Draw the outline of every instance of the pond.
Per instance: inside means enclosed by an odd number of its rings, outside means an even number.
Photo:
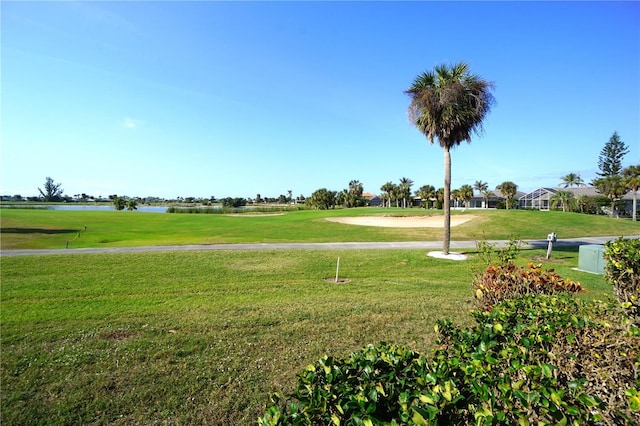
[[[104,205],[78,205],[67,204],[63,205],[52,205],[32,206],[37,207],[47,208],[52,210],[71,211],[111,211],[115,210],[114,206]],[[143,212],[162,213],[166,213],[168,206],[137,206],[137,210],[134,211]]]

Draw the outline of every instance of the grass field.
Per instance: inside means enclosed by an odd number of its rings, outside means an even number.
[[[471,277],[483,267],[478,258],[459,263],[430,258],[421,250],[353,250],[345,251],[269,250],[257,251],[191,252],[10,257],[1,257],[1,423],[7,424],[253,424],[273,391],[290,391],[301,368],[326,354],[341,357],[370,343],[385,341],[406,345],[423,353],[433,346],[433,325],[438,318],[450,317],[459,324],[468,323],[471,305]],[[2,247],[57,247],[60,240],[88,225],[78,240],[90,246],[212,242],[199,233],[211,230],[218,242],[285,241],[330,241],[410,240],[414,232],[431,232],[435,230],[386,230],[329,223],[316,211],[268,217],[214,217],[131,213],[28,211],[2,211]],[[548,212],[496,212],[475,223],[482,229],[455,230],[458,239],[484,233],[489,240],[515,234],[512,222],[546,221],[522,225],[521,239],[541,232],[552,218],[560,235],[573,229],[564,217],[577,217],[573,236],[622,234],[621,225],[637,234],[637,224],[590,216],[591,226],[578,216]],[[580,297],[601,298],[611,293],[600,276],[576,271],[578,248],[558,248],[546,266],[582,283],[588,291]],[[522,250],[518,263],[543,258],[542,250]],[[341,258],[340,278],[350,278],[348,283],[327,282],[325,278],[334,276],[337,258]],[[357,214],[346,210],[322,213],[338,215]],[[507,230],[492,228],[500,222]],[[112,237],[111,243],[95,243]]]
[[[69,248],[188,244],[298,242],[391,241],[432,241],[442,239],[442,230],[435,228],[384,228],[348,225],[326,221],[326,217],[358,215],[442,215],[441,211],[418,209],[395,209],[364,208],[360,209],[341,209],[325,211],[303,210],[273,216],[227,215],[167,214],[118,211],[71,211],[0,209],[2,228],[1,249],[32,248],[64,248],[69,240]],[[561,238],[606,235],[634,235],[640,233],[640,222],[633,222],[627,219],[613,219],[603,216],[592,216],[574,213],[513,210],[480,210],[456,211],[454,215],[472,215],[478,218],[452,229],[452,240],[507,239],[513,236],[523,239],[544,239],[552,230]]]

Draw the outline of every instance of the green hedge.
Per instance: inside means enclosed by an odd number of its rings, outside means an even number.
[[[384,343],[366,348],[343,359],[325,357],[299,375],[297,388],[286,400],[276,394],[260,420],[259,425],[427,425],[472,424],[484,425],[573,424],[640,424],[640,384],[638,380],[638,368],[640,364],[640,334],[623,309],[613,302],[585,302],[566,296],[527,295],[505,301],[488,311],[474,313],[475,326],[464,329],[454,326],[449,320],[437,322],[436,330],[440,336],[437,349],[427,357],[404,348]]]

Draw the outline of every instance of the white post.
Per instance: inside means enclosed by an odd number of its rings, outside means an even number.
[[[340,261],[340,257],[338,257],[337,261],[336,276],[335,281],[337,284],[338,280],[339,272]]]

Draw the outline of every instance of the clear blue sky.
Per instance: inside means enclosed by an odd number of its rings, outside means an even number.
[[[579,173],[586,182],[594,178],[600,151],[615,130],[630,149],[623,166],[640,163],[640,2],[78,2],[1,2],[1,195],[36,195],[48,175],[61,184],[66,194],[184,197],[245,197],[311,194],[316,189],[342,190],[354,179],[363,183],[365,191],[378,193],[385,182],[407,177],[414,181],[414,190],[425,184],[443,187],[443,151],[432,145],[409,123],[406,112],[409,100],[404,91],[419,73],[442,63],[469,62],[471,71],[495,83],[496,104],[484,125],[484,134],[452,151],[453,188],[482,179],[492,187],[510,179],[524,191],[557,184],[566,173]]]

